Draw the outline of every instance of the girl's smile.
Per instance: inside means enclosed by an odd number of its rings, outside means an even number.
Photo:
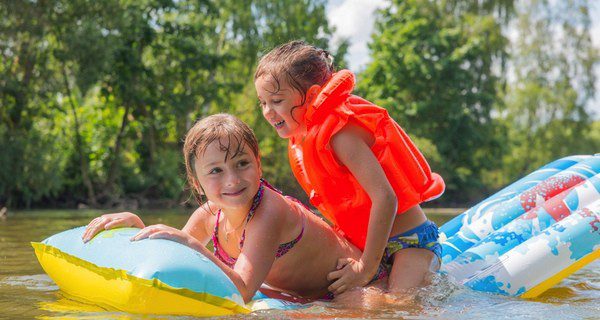
[[[300,93],[284,81],[277,81],[273,76],[264,76],[256,79],[255,84],[258,98],[262,109],[262,113],[265,118],[276,130],[279,136],[283,138],[290,138],[304,133],[306,129],[304,122],[304,118],[307,108],[303,103],[305,99]]]
[[[202,154],[199,155],[195,162],[195,171],[199,184],[207,199],[213,202],[223,210],[244,211],[250,206],[253,198],[259,188],[261,173],[260,164],[258,160],[245,144],[240,148],[231,145],[227,149],[219,140],[215,140],[208,145]],[[226,137],[220,140],[228,142],[229,139]]]
[[[223,195],[228,196],[234,197],[237,196],[241,195],[247,188],[246,189],[245,187],[240,190],[236,192],[227,192],[223,193]]]
[[[281,120],[281,121],[274,123],[273,126],[277,129],[281,129],[285,123],[285,120]]]

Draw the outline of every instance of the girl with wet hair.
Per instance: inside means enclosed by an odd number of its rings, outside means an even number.
[[[441,255],[437,226],[426,218],[419,204],[440,196],[444,190],[444,182],[440,176],[432,172],[425,159],[407,135],[385,110],[364,99],[352,94],[356,77],[348,70],[335,71],[332,57],[328,52],[301,41],[293,41],[275,48],[260,59],[255,75],[255,85],[263,116],[273,127],[281,138],[288,139],[288,155],[295,177],[308,195],[312,204],[352,243],[364,251],[358,260],[349,256],[338,260],[337,266],[329,275],[331,291],[338,294],[354,287],[366,286],[380,270],[383,262],[389,275],[389,290],[394,291],[425,285],[432,272],[438,269]]]

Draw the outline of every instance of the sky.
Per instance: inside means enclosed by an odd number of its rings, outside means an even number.
[[[333,38],[334,42],[344,38],[350,39],[351,43],[349,50],[347,59],[351,70],[355,72],[361,71],[369,61],[369,54],[367,45],[370,40],[371,33],[373,32],[374,18],[374,14],[377,9],[384,7],[387,1],[383,0],[330,0],[327,9],[327,15],[329,23],[335,27],[336,31]],[[592,19],[592,41],[595,47],[600,49],[600,1],[591,1],[591,10],[590,15]],[[589,102],[588,106],[595,114],[595,118],[600,118],[600,82],[600,63],[595,67],[596,81],[596,96],[594,100]]]
[[[350,39],[351,44],[348,54],[348,60],[351,71],[357,72],[369,62],[369,54],[367,44],[373,31],[374,19],[374,12],[385,5],[386,1],[382,0],[331,0],[328,5],[327,10],[328,22],[335,27],[336,31],[333,38],[334,42],[344,38]]]

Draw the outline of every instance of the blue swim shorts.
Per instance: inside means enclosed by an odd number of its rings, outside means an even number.
[[[391,265],[393,261],[392,259],[394,254],[400,250],[408,248],[420,248],[428,250],[434,253],[441,262],[442,247],[438,240],[439,238],[439,231],[437,226],[434,222],[427,220],[422,224],[412,229],[400,234],[394,236],[389,239],[384,254],[384,258],[387,263]]]

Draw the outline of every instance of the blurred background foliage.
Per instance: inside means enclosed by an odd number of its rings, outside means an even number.
[[[285,143],[261,117],[253,85],[253,72],[259,57],[277,45],[293,39],[302,39],[333,52],[338,69],[347,67],[347,51],[352,38],[332,43],[333,31],[326,18],[327,1],[139,0],[76,0],[0,1],[0,180],[0,205],[17,208],[44,207],[173,207],[189,199],[181,154],[183,136],[196,119],[217,112],[231,112],[250,124],[259,138],[265,177],[288,193],[306,199],[290,172]],[[600,123],[591,103],[595,94],[593,70],[599,59],[598,49],[592,46],[589,1],[439,0],[393,0],[377,13],[375,30],[369,45],[372,60],[358,75],[357,93],[388,109],[427,156],[434,170],[441,173],[447,182],[447,194],[432,204],[436,206],[466,206],[553,159],[572,154],[588,154],[600,151]]]

